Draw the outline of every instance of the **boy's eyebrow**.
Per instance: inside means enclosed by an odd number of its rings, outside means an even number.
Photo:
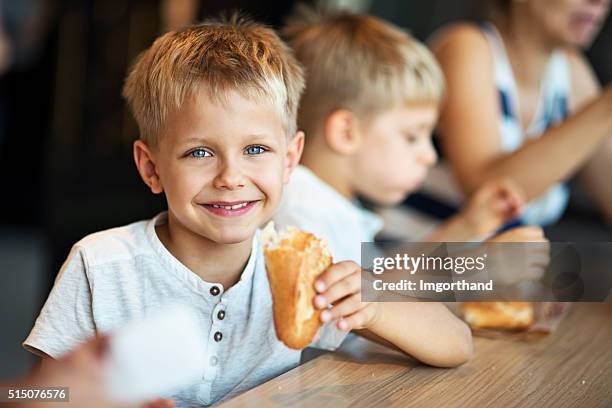
[[[198,142],[204,142],[207,140],[204,138],[189,138],[182,141],[185,143]]]
[[[419,124],[419,129],[422,130],[429,130],[433,127],[435,126],[435,122],[434,124],[426,122]]]
[[[263,133],[259,134],[252,134],[246,135],[246,137],[245,138],[257,140],[260,140],[267,139],[270,135],[266,133]]]
[[[416,130],[427,130],[431,128],[432,126],[436,126],[434,122],[433,124],[428,121],[421,121],[416,123],[411,123],[405,124],[405,128],[407,129]]]
[[[253,134],[246,134],[243,138],[243,139],[252,140],[262,140],[267,139],[269,135],[265,133],[255,133]],[[212,141],[204,137],[192,137],[183,140],[182,143],[209,143]]]

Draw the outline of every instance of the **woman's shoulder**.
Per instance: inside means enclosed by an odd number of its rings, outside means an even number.
[[[428,44],[443,69],[448,80],[452,80],[456,73],[464,80],[475,75],[480,77],[493,71],[494,61],[491,47],[483,31],[483,28],[473,23],[465,22],[457,22],[443,27],[434,34]]]
[[[492,50],[483,28],[473,23],[465,22],[458,22],[441,28],[432,36],[428,44],[444,71],[447,81],[454,83],[475,80],[493,82],[493,75],[495,63]]]
[[[442,27],[435,32],[428,41],[429,46],[435,53],[453,51],[469,51],[470,53],[479,52],[489,54],[489,46],[482,27],[474,23],[468,22],[456,22]]]

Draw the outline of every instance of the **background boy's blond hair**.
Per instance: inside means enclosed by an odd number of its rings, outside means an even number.
[[[212,20],[175,32],[170,32],[158,38],[151,47],[139,55],[126,80],[123,93],[131,108],[140,130],[140,138],[152,147],[156,145],[168,113],[180,108],[186,97],[197,91],[205,91],[214,102],[223,102],[229,91],[235,91],[248,98],[268,99],[276,105],[283,120],[287,134],[293,136],[296,131],[297,106],[304,86],[303,71],[290,49],[271,29],[234,14],[229,20]]]
[[[366,120],[386,109],[403,104],[435,102],[439,103],[443,95],[444,85],[443,75],[434,57],[425,46],[400,29],[376,17],[345,12],[333,13],[320,12],[301,6],[295,15],[289,19],[283,31],[294,51],[296,56],[306,69],[306,88],[300,102],[298,117],[299,127],[309,135],[318,132],[328,114],[338,109],[347,109],[353,111]]]

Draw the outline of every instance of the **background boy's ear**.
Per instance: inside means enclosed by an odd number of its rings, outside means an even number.
[[[163,187],[161,183],[153,157],[149,148],[142,140],[135,140],[133,147],[133,153],[136,166],[141,177],[154,194],[159,194],[163,192]]]
[[[357,119],[354,113],[348,110],[342,109],[338,109],[326,117],[324,124],[324,134],[327,145],[335,152],[340,154],[349,155],[356,151],[360,143],[359,133],[357,130]]]
[[[291,173],[299,163],[303,150],[304,146],[304,142],[305,136],[303,131],[298,131],[292,139],[288,141],[286,160],[285,173],[283,178],[283,182],[286,183],[289,181],[289,177]]]

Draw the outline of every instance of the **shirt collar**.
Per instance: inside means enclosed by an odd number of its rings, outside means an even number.
[[[155,227],[167,223],[168,215],[166,211],[160,213],[148,222],[147,229],[147,235],[152,248],[162,261],[174,271],[179,279],[180,279],[197,292],[208,294],[212,286],[220,287],[225,293],[226,289],[220,283],[208,282],[202,279],[173,256],[160,240],[155,230]],[[253,236],[250,256],[238,282],[230,289],[240,286],[244,286],[246,281],[247,286],[250,287],[249,283],[253,276],[254,271],[256,267],[259,255],[259,229]]]

